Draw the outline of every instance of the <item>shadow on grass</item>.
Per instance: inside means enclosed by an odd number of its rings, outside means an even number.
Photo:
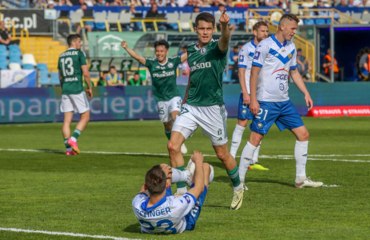
[[[123,230],[124,232],[135,233],[139,233],[141,232],[141,228],[139,223],[136,223],[128,226],[124,229]]]
[[[256,178],[248,179],[247,177],[246,184],[248,187],[248,183],[270,183],[283,185],[291,187],[294,187],[294,184],[285,182],[277,181],[279,180],[267,179],[254,179]],[[230,178],[227,176],[218,176],[213,179],[214,182],[218,182],[229,183],[232,187]]]
[[[58,150],[52,149],[38,149],[36,150],[41,151],[47,153],[57,154],[61,155],[65,155],[65,151]]]

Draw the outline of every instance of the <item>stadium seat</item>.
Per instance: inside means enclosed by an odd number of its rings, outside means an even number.
[[[370,20],[370,14],[368,13],[363,13],[361,21],[362,24],[369,24]]]
[[[326,20],[324,19],[316,19],[316,24],[318,25],[322,25],[326,24]]]
[[[6,46],[4,45],[0,45],[0,56],[4,56],[7,57],[8,56],[8,52]]]
[[[181,28],[182,30],[186,29],[184,30],[192,30],[192,27],[190,23],[191,21],[191,13],[181,13],[180,15],[180,19],[179,19]]]
[[[361,17],[362,13],[352,13],[352,18],[358,21],[361,21]]]
[[[40,77],[40,85],[52,85],[48,77]]]
[[[48,71],[48,68],[46,64],[44,63],[40,63],[36,65],[38,66],[36,68],[39,70],[44,70]]]
[[[80,22],[82,18],[82,14],[80,12],[72,11],[70,13],[70,21],[72,25],[76,23],[80,23]]]
[[[9,65],[9,69],[12,70],[21,70],[22,69],[20,64],[18,63],[10,63]]]
[[[182,31],[180,27],[179,20],[179,18],[178,13],[168,13],[167,16],[167,23],[176,30]]]
[[[14,55],[10,55],[9,58],[9,62],[12,63],[17,63],[21,65],[22,64],[21,57],[22,56]]]
[[[23,64],[23,69],[28,70],[34,70],[35,68],[33,64]]]
[[[200,13],[199,12],[197,13],[192,13],[191,18],[191,22],[193,26],[194,29],[194,26],[196,18]]]
[[[108,14],[107,20],[108,26],[106,27],[108,27],[107,31],[115,30],[116,32],[118,29],[118,23],[119,17],[119,13],[114,13],[110,12],[112,13]]]
[[[60,85],[59,74],[60,73],[50,73],[51,84],[54,85]]]
[[[22,63],[23,65],[26,64],[32,64],[30,65],[36,66],[37,64],[36,62],[33,54],[24,54],[22,59]]]
[[[307,21],[307,19],[304,21],[305,25],[315,25],[315,23],[314,19],[308,19]]]
[[[94,19],[95,27],[98,30],[107,30],[106,25],[106,12],[96,12],[95,15]]]
[[[129,26],[129,25],[131,22],[131,13],[123,13],[123,11],[120,15],[119,20],[119,30],[121,33],[122,29],[122,25]]]
[[[218,31],[217,26],[217,22],[218,24],[221,17],[221,13],[217,13],[216,11],[215,16],[215,31],[217,32]]]
[[[10,52],[17,52],[21,54],[21,51],[19,46],[17,45],[9,45],[8,47]]]
[[[7,61],[0,61],[0,69],[3,70],[7,70],[8,69],[8,65]]]

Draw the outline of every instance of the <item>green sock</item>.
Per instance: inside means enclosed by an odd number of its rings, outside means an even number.
[[[186,186],[185,182],[178,182],[177,184],[176,182],[177,188],[181,188],[186,187]],[[177,169],[181,171],[183,171],[185,169],[185,165],[184,165],[180,167],[175,167],[175,169]]]
[[[169,141],[171,137],[171,131],[169,131],[169,132],[165,130],[165,133],[168,139]]]
[[[227,173],[233,184],[233,187],[236,187],[240,185],[240,181],[239,177],[238,166],[236,166],[233,170],[229,171],[227,171]]]
[[[64,138],[64,141],[66,149],[71,148],[71,146],[67,143],[68,139],[67,137],[65,140]]]
[[[76,129],[75,130],[71,138],[72,138],[72,140],[76,142],[78,138],[82,132],[80,130]]]

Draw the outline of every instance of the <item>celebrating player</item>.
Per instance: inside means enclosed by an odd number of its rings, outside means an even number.
[[[231,207],[234,210],[239,209],[242,203],[243,194],[244,190],[239,178],[237,163],[228,150],[227,143],[227,125],[226,127],[227,113],[224,104],[222,86],[222,76],[226,66],[227,59],[228,45],[230,37],[230,32],[227,26],[230,19],[224,10],[219,22],[222,24],[221,37],[218,41],[211,38],[214,32],[215,20],[214,16],[208,13],[202,13],[197,16],[195,30],[198,35],[198,43],[190,44],[187,49],[190,72],[189,81],[182,107],[182,111],[175,121],[172,130],[172,134],[168,146],[172,168],[173,167],[184,170],[184,160],[180,151],[180,147],[188,137],[192,136],[195,130],[200,126],[204,135],[210,138],[214,149],[218,158],[222,161],[233,184],[234,190],[234,195]],[[184,194],[187,190],[185,184],[182,188],[178,183],[177,188],[177,194]]]
[[[294,152],[296,163],[296,173],[295,186],[300,188],[309,187],[319,187],[324,184],[321,182],[315,182],[306,177],[306,173],[305,169],[307,160],[307,154],[309,134],[301,118],[288,97],[288,76],[290,75],[296,85],[304,95],[308,110],[312,110],[313,102],[297,69],[296,54],[296,48],[294,44],[291,40],[296,32],[299,20],[294,14],[284,14],[280,20],[277,33],[259,43],[256,49],[252,66],[250,82],[250,95],[251,99],[250,108],[251,113],[254,115],[252,124],[250,126],[252,132],[246,146],[243,150],[240,162],[240,176],[243,181],[247,170],[254,153],[263,137],[268,131],[274,122],[280,130],[289,129],[297,138]]]
[[[62,90],[62,99],[60,109],[64,114],[63,133],[66,150],[66,155],[75,155],[81,153],[77,145],[77,139],[88,124],[90,117],[90,110],[89,103],[83,88],[83,84],[82,75],[87,83],[87,88],[86,92],[91,100],[92,96],[92,92],[89,72],[86,63],[86,55],[80,50],[82,45],[81,38],[78,34],[68,35],[67,41],[69,46],[68,50],[60,55],[58,61],[59,77]],[[81,117],[71,138],[70,136],[70,125],[72,121],[74,110],[78,111]]]
[[[249,110],[250,98],[249,93],[250,95],[250,71],[252,67],[252,63],[255,49],[259,42],[268,37],[268,25],[264,22],[261,21],[256,23],[253,27],[254,40],[244,45],[241,50],[239,54],[239,59],[238,68],[240,84],[242,92],[239,99],[239,107],[237,124],[233,133],[232,137],[232,141],[230,149],[230,154],[235,158],[238,149],[241,142],[242,136],[248,121],[253,119],[253,115]],[[258,159],[259,151],[261,143],[260,143],[255,151],[249,167],[250,169],[269,170],[258,163]]]
[[[172,234],[181,233],[187,230],[193,230],[200,214],[202,206],[205,200],[209,184],[212,182],[214,174],[213,167],[207,163],[203,163],[203,155],[195,150],[188,165],[190,167],[189,171],[180,171],[172,168],[166,164],[156,165],[146,173],[145,182],[140,191],[132,201],[133,210],[140,223],[142,233],[157,234]],[[191,189],[185,194],[179,197],[172,196],[171,187],[171,182],[184,181],[188,181],[193,177],[194,181]]]
[[[180,113],[182,99],[176,84],[176,70],[178,65],[187,59],[187,54],[185,53],[180,56],[169,58],[167,58],[169,45],[165,40],[160,40],[155,42],[155,54],[157,58],[153,59],[145,58],[139,55],[127,46],[127,42],[123,39],[121,45],[129,54],[132,57],[148,68],[152,78],[153,88],[153,93],[156,100],[159,113],[160,121],[164,124],[166,137],[170,140],[173,122]],[[187,149],[184,143],[181,147],[181,151],[183,154],[187,153]]]

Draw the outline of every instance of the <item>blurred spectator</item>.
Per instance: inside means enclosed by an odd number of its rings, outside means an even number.
[[[311,61],[304,56],[302,54],[302,49],[298,48],[297,51],[297,65],[298,70],[302,77],[307,79],[308,80],[311,78],[308,73],[311,69]]]
[[[54,1],[48,1],[47,6],[48,9],[54,9],[55,3]]]
[[[105,6],[105,4],[104,0],[96,0],[96,2],[95,6]]]
[[[93,7],[94,5],[93,1],[91,0],[84,0],[84,3],[89,7]]]
[[[188,0],[188,2],[183,6],[188,7],[193,7],[194,5],[193,0]],[[178,5],[181,6],[179,2],[178,0]]]
[[[259,3],[259,7],[263,7],[267,5],[265,5],[265,0],[258,0]]]
[[[232,50],[231,52],[230,50],[230,54],[229,57],[231,61],[236,62],[238,61],[239,48],[238,46],[234,46]]]
[[[150,0],[150,1],[145,3],[144,6],[147,7],[152,7],[155,2],[155,0]]]
[[[58,6],[73,6],[71,2],[68,0],[59,0],[57,3]]]
[[[345,0],[341,0],[339,5],[336,6],[343,7],[347,7],[347,1]]]
[[[106,81],[108,86],[124,86],[123,81],[122,83],[121,79],[114,66],[111,66],[109,70],[109,72],[106,76]]]
[[[167,3],[166,5],[166,0],[157,0],[157,3],[158,7],[166,7]]]
[[[233,7],[233,3],[232,5],[233,1],[234,0],[226,0],[226,2],[225,6],[228,7]]]
[[[208,0],[200,0],[198,6],[203,7],[210,7],[210,6],[207,1]]]
[[[147,13],[146,18],[156,18],[159,14],[157,8],[158,10],[158,7],[156,3],[153,3],[152,7],[151,8]],[[167,30],[167,27],[172,28],[166,23],[157,23],[158,30],[164,31]],[[149,28],[153,29],[154,27],[153,23],[145,23],[147,28]]]
[[[356,7],[354,4],[354,0],[348,0],[348,7],[351,8]]]
[[[109,6],[123,6],[123,4],[122,0],[106,0],[106,4],[109,3]]]
[[[370,7],[370,0],[363,0],[361,4],[360,3],[359,7]]]
[[[39,9],[44,9],[45,4],[43,0],[38,0],[33,4],[32,8]]]
[[[94,22],[84,22],[84,27],[87,32],[91,32],[94,26]],[[84,10],[88,9],[87,8],[87,4],[85,2],[84,4],[80,6],[82,7],[80,9],[76,10],[76,12],[80,12],[81,16],[85,15],[84,14]],[[79,23],[74,23],[73,26],[76,30],[76,34],[80,34],[81,30],[81,24]]]
[[[153,1],[155,0],[150,0],[151,4],[152,2],[152,6],[151,8],[147,13],[146,18],[153,18],[157,17],[158,13],[159,14],[157,10],[158,8],[157,4]]]
[[[193,11],[195,13],[199,13],[200,12],[200,8],[198,6],[194,6]]]
[[[229,23],[228,26],[230,30],[231,31],[235,31],[237,27],[236,26],[235,24]],[[219,6],[219,10],[215,13],[220,13],[222,14],[225,8],[225,6],[221,4]],[[221,26],[223,26],[219,23],[217,23],[218,28],[221,30]]]
[[[138,86],[142,85],[142,80],[140,78],[139,72],[138,74],[137,72],[133,75],[135,76],[128,81],[128,85],[133,86]]]
[[[178,7],[178,4],[174,2],[176,1],[174,0],[170,0],[169,4],[168,2],[166,6],[169,7]]]
[[[5,27],[5,23],[6,22],[2,21],[0,23],[0,44],[7,45],[15,44],[18,45],[20,44],[20,40],[12,40],[12,35],[9,33]]]
[[[279,5],[279,0],[265,0],[265,5],[271,7],[275,7]]]
[[[327,55],[325,55],[324,60],[324,61],[323,65],[322,65],[325,70],[325,74],[330,80],[331,72],[331,49],[328,49],[327,51]],[[334,56],[333,63],[334,79],[335,81],[338,80],[339,74],[339,70],[337,61]],[[334,54],[335,56],[335,51]]]
[[[135,31],[142,31],[142,26],[141,22],[132,22],[128,25]],[[131,5],[130,8],[131,17],[133,18],[137,17],[134,15],[139,13],[138,11],[137,13],[135,6],[133,5]],[[129,27],[126,29],[129,30]]]
[[[140,0],[131,0],[131,6],[142,6],[142,4]]]

